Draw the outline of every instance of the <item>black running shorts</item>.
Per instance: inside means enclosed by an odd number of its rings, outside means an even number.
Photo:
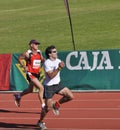
[[[44,89],[44,97],[45,99],[49,99],[53,97],[55,95],[53,94],[58,94],[60,91],[61,90],[66,87],[64,87],[64,86],[59,83],[59,84],[52,85],[50,86],[46,86],[45,84]]]

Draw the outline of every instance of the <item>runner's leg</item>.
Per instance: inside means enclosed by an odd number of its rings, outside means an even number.
[[[66,87],[62,89],[58,94],[62,95],[63,97],[61,99],[60,98],[58,102],[61,104],[62,104],[69,101],[73,99],[74,97],[71,91],[71,90]]]
[[[43,108],[45,107],[45,103],[43,97],[44,90],[43,86],[37,78],[33,78],[32,81],[39,90],[38,95],[40,101],[42,105],[42,109]]]

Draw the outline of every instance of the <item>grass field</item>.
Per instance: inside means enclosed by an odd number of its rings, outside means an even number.
[[[56,45],[57,49],[60,51],[73,50],[71,35],[68,16],[65,7],[63,0],[0,0],[0,53],[17,53],[25,51],[28,47],[28,42],[32,39],[36,39],[42,43],[40,48],[43,52],[47,46],[52,44]],[[76,50],[85,50],[108,49],[116,49],[120,48],[120,0],[69,0],[69,5],[71,14],[74,36]]]

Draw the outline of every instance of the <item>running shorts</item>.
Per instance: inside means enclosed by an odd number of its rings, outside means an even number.
[[[29,81],[30,83],[31,79],[36,78],[39,80],[40,76],[40,72],[39,74],[34,73],[30,73],[28,72],[26,76],[28,81]]]
[[[59,93],[63,88],[65,88],[65,86],[63,86],[60,82],[59,84],[55,84],[50,86],[44,85],[44,97],[45,99],[49,99],[53,97],[54,95]]]

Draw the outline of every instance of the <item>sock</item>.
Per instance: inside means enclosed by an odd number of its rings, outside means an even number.
[[[42,103],[42,108],[46,107],[45,106],[45,103]]]
[[[60,104],[57,100],[54,105],[55,105],[56,108],[59,108],[60,106]]]

